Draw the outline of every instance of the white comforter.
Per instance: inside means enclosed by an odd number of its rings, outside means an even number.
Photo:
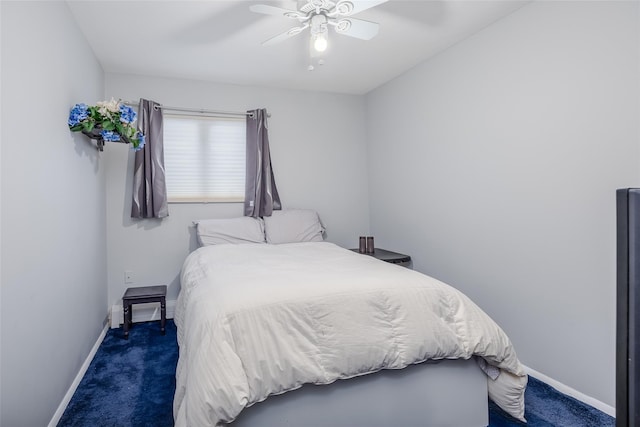
[[[245,407],[265,399],[270,395],[295,389],[306,383],[324,384],[385,369],[398,369],[430,359],[481,357],[501,372],[497,379],[489,379],[489,393],[493,400],[517,418],[523,418],[526,375],[507,336],[491,319],[463,294],[451,287],[423,274],[352,252],[326,242],[276,245],[258,244],[208,246],[194,251],[185,261],[181,277],[181,289],[175,313],[180,351],[174,407],[176,427],[197,427],[214,426],[234,420]]]

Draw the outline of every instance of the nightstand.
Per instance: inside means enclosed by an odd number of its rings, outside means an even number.
[[[386,262],[403,266],[411,269],[411,256],[379,248],[375,248],[374,253],[363,253],[360,255],[366,255],[375,257],[375,258]],[[355,252],[360,253],[358,249],[349,249]]]
[[[161,306],[161,334],[165,336],[166,312],[166,299],[167,285],[161,285],[159,286],[148,286],[128,288],[122,298],[123,303],[124,319],[123,328],[124,334],[124,338],[128,339],[130,329],[132,325],[132,305],[137,304],[158,302]]]

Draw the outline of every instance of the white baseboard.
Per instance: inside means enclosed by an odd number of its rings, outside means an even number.
[[[572,397],[597,409],[615,418],[615,407],[611,406],[592,397],[586,395],[570,387],[531,368],[524,366],[526,373],[542,381],[561,392]]]
[[[147,303],[145,304],[134,304],[132,307],[132,319],[133,323],[142,322],[160,320],[160,307],[159,303]],[[118,328],[124,322],[124,316],[122,304],[114,304],[111,308],[110,324],[111,328]],[[166,319],[173,319],[176,304],[176,300],[166,300]]]
[[[104,339],[108,330],[108,325],[105,325],[103,329],[87,357],[86,358],[79,371],[64,397],[53,416],[48,425],[48,427],[56,427],[65,411],[77,388],[89,367],[91,362]]]

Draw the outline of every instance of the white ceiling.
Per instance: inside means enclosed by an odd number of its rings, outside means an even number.
[[[331,32],[324,64],[309,72],[309,30],[276,45],[262,47],[261,42],[296,25],[297,21],[282,17],[256,14],[248,10],[251,4],[266,4],[295,10],[298,2],[289,0],[235,1],[141,1],[123,0],[91,1],[67,0],[81,29],[106,72],[111,72],[201,80],[222,83],[357,94],[364,94],[441,51],[466,38],[523,6],[527,1],[503,0],[440,1],[428,0],[392,0],[359,13],[354,17],[380,23],[380,32],[369,42]]]

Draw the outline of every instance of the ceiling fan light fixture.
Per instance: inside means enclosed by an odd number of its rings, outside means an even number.
[[[327,35],[327,31],[326,31],[312,35],[312,40],[313,48],[318,52],[323,52],[327,50],[328,44]]]
[[[320,14],[312,16],[311,21],[311,45],[313,49],[317,52],[323,52],[327,49],[328,45],[328,27],[327,25],[328,21],[327,17],[323,14]]]

